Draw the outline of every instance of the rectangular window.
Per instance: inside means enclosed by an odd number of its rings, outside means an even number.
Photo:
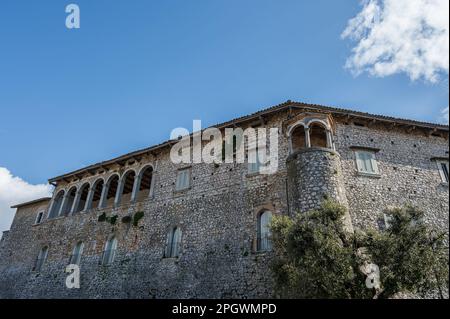
[[[36,218],[35,223],[36,224],[40,224],[42,221],[44,214],[43,212],[39,212]]]
[[[366,150],[356,150],[355,153],[356,161],[358,172],[368,174],[379,174],[379,172],[375,156],[375,152]]]
[[[188,169],[183,169],[178,171],[176,182],[176,190],[182,190],[186,189],[190,187],[190,180],[191,172],[190,168],[186,168]]]
[[[261,169],[267,167],[265,166],[267,165],[262,163],[259,155],[259,151],[256,149],[253,150],[256,157],[256,161],[255,163],[254,159],[252,163],[252,158],[250,155],[251,150],[248,151],[248,173],[251,174],[259,173]],[[267,157],[266,160],[267,162]]]
[[[447,160],[439,160],[437,161],[438,169],[443,183],[449,183],[449,161]]]

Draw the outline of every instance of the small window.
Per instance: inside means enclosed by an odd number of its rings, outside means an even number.
[[[167,235],[166,243],[166,247],[164,256],[167,258],[175,258],[179,256],[181,245],[181,241],[182,233],[180,228],[178,227],[174,227],[176,228],[171,229]]]
[[[190,168],[186,169],[182,169],[178,171],[176,182],[176,190],[182,190],[186,189],[190,187],[190,178],[191,174]]]
[[[39,212],[36,218],[35,223],[36,224],[40,224],[42,222],[44,214],[44,212]]]
[[[447,160],[439,160],[437,161],[438,169],[443,183],[449,183],[449,161]]]
[[[117,248],[117,239],[114,237],[113,237],[106,242],[105,247],[103,253],[102,260],[102,264],[105,266],[112,264],[114,260]]]
[[[257,246],[257,250],[260,251],[266,251],[271,250],[272,246],[271,237],[270,225],[272,218],[272,212],[267,210],[261,213],[258,217],[258,229]]]
[[[368,174],[379,174],[379,172],[375,156],[375,152],[371,151],[363,150],[357,150],[356,152],[355,150],[356,161],[358,172]]]
[[[33,268],[33,271],[40,272],[47,258],[48,252],[48,246],[46,246],[41,249],[37,258],[35,264]]]
[[[69,264],[73,264],[80,265],[82,253],[83,253],[84,245],[84,243],[80,241],[75,246],[72,253]]]
[[[262,164],[261,164],[258,151],[255,151],[256,157],[256,161],[251,162],[253,161],[250,158],[250,156],[248,156],[248,173],[250,174],[259,173]]]

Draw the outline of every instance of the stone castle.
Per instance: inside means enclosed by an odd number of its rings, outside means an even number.
[[[0,298],[273,298],[273,284],[269,267],[271,255],[270,231],[266,227],[273,215],[294,215],[317,207],[325,197],[333,198],[348,208],[348,226],[354,228],[385,227],[384,209],[411,203],[426,212],[426,222],[449,232],[448,150],[449,126],[389,117],[330,107],[288,101],[282,104],[214,126],[222,130],[226,128],[271,127],[279,130],[278,169],[274,174],[260,174],[249,163],[207,164],[174,164],[169,157],[173,140],[80,169],[48,180],[55,188],[52,198],[44,198],[16,205],[17,211],[10,230],[5,232],[0,243]],[[65,284],[68,275],[64,270],[69,263],[80,266],[80,289],[68,289]]]

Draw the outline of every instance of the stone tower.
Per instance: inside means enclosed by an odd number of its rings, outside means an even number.
[[[347,208],[347,213],[345,217],[345,224],[351,232],[353,229],[350,216],[348,212],[348,204],[343,179],[341,160],[339,153],[335,150],[333,136],[333,122],[331,116],[324,114],[303,113],[288,121],[286,131],[289,142],[290,154],[287,159],[287,177],[288,183],[289,205],[291,214],[300,213],[315,209],[319,207],[324,199],[328,198],[333,199]]]

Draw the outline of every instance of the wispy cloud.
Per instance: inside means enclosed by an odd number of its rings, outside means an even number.
[[[51,186],[47,184],[42,184],[34,185],[30,184],[18,177],[13,176],[9,170],[3,167],[0,167],[0,232],[9,229],[14,216],[14,209],[10,208],[12,205],[36,199],[50,195],[52,190]]]
[[[360,13],[348,22],[347,26],[342,34],[342,38],[347,38],[357,42],[345,66],[357,75],[366,72],[374,76],[382,77],[400,73],[406,73],[412,81],[421,79],[433,83],[437,82],[442,74],[448,74],[449,66],[449,0],[366,0],[361,3],[363,7]]]
[[[439,122],[445,124],[449,124],[449,107],[444,108],[441,112],[441,115],[439,119]]]

